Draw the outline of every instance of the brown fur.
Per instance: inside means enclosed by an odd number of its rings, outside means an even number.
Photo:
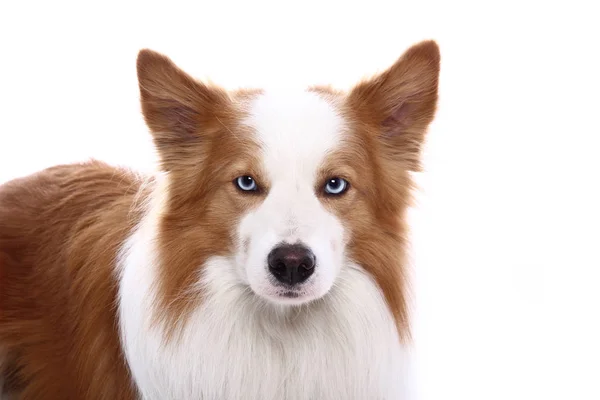
[[[373,78],[358,85],[347,95],[329,88],[317,87],[312,89],[339,107],[346,118],[352,122],[347,140],[339,151],[329,157],[322,169],[321,180],[334,176],[340,176],[352,183],[352,188],[341,198],[323,199],[327,207],[333,210],[345,224],[350,235],[349,256],[371,273],[382,290],[396,321],[400,336],[404,339],[410,338],[407,304],[407,285],[405,265],[406,234],[405,213],[411,201],[412,182],[408,171],[419,170],[420,148],[423,142],[427,127],[433,118],[436,108],[440,52],[435,42],[426,41],[412,47],[389,69]]]
[[[229,94],[220,88],[197,82],[176,66],[166,57],[148,50],[143,50],[138,57],[138,72],[144,117],[151,130],[165,170],[169,171],[167,207],[161,220],[158,248],[160,255],[161,275],[160,318],[166,321],[172,332],[179,327],[201,299],[197,291],[191,290],[199,275],[199,267],[211,256],[232,254],[234,245],[233,228],[243,213],[258,203],[264,195],[250,196],[240,194],[231,183],[239,175],[250,174],[260,182],[263,175],[256,157],[258,149],[249,132],[238,124],[244,113],[244,104],[258,92],[245,90]]]
[[[118,170],[98,162],[54,167],[28,177],[8,182],[0,187],[0,342],[8,351],[9,389],[22,389],[21,399],[133,399],[135,393],[121,352],[115,315],[117,282],[114,268],[117,251],[140,216],[133,207],[140,186],[138,178],[128,171]]]
[[[113,168],[96,161],[83,164],[54,167],[0,186],[0,347],[5,357],[0,369],[11,389],[21,392],[19,399],[135,399],[136,395],[119,343],[116,312],[117,281],[115,260],[121,245],[142,217],[137,205],[143,203],[150,191],[132,172]],[[239,122],[247,102],[259,91],[243,90],[232,93],[195,81],[165,57],[144,49],[137,58],[142,108],[159,154],[162,169],[169,172],[167,206],[161,219],[158,242],[161,270],[159,318],[175,329],[202,299],[192,288],[199,273],[198,268],[209,256],[231,254],[235,240],[231,231],[243,213],[261,202],[269,188],[256,156],[257,145]],[[352,189],[338,199],[322,197],[322,203],[340,217],[349,232],[349,255],[371,273],[381,288],[403,338],[409,337],[404,262],[406,228],[403,216],[410,200],[410,170],[417,170],[425,130],[436,110],[439,52],[434,42],[425,42],[411,48],[394,66],[372,79],[359,84],[348,94],[325,88],[312,88],[339,107],[341,113],[351,122],[346,143],[326,160],[321,172],[321,182],[334,175],[349,179]],[[252,174],[264,190],[254,196],[242,195],[229,183],[242,174]]]

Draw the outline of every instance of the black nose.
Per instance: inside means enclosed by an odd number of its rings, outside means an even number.
[[[316,258],[312,251],[304,246],[299,244],[289,245],[285,243],[274,248],[268,255],[268,263],[270,271],[278,281],[291,285],[293,285],[304,282],[314,271]]]

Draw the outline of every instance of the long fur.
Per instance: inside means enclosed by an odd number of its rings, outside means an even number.
[[[439,67],[438,45],[430,41],[412,46],[391,68],[343,93],[325,87],[296,92],[245,90],[232,92],[196,81],[162,55],[143,49],[137,58],[142,110],[161,160],[156,174],[147,177],[97,161],[53,167],[0,185],[0,398],[22,399],[204,399],[274,399],[302,400],[403,399],[407,394],[407,344],[410,337],[405,263],[406,227],[404,215],[410,203],[411,171],[419,170],[419,151],[436,108]],[[282,243],[303,243],[317,257],[315,272],[289,296],[265,265],[268,253]],[[348,191],[338,197],[325,194],[322,187],[335,176],[349,181]],[[261,189],[247,194],[235,186],[236,177],[250,175]]]

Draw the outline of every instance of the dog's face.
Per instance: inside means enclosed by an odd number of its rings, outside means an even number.
[[[235,182],[242,192],[257,193],[262,197],[261,202],[243,214],[237,229],[239,241],[236,258],[241,278],[260,296],[280,303],[301,303],[323,296],[331,288],[344,261],[346,238],[343,222],[331,208],[331,203],[344,200],[352,188],[349,176],[343,165],[335,165],[334,153],[343,147],[349,127],[341,114],[329,100],[317,92],[306,91],[294,94],[265,92],[258,95],[249,102],[246,116],[242,123],[247,126],[258,146],[257,167],[261,172],[259,176],[245,175]]]
[[[163,56],[146,50],[139,53],[138,66],[143,111],[160,155],[162,169],[168,177],[167,200],[160,227],[163,304],[171,307],[199,287],[203,265],[214,256],[228,257],[234,267],[215,280],[214,285],[244,285],[259,297],[276,304],[302,304],[325,296],[337,282],[341,272],[351,264],[358,265],[371,274],[382,290],[392,310],[404,307],[402,258],[403,234],[402,214],[407,206],[410,186],[409,171],[418,169],[420,149],[426,129],[433,117],[437,98],[439,52],[434,42],[425,42],[411,48],[388,70],[345,93],[323,88],[313,88],[296,92],[255,90],[230,92],[195,81]]]

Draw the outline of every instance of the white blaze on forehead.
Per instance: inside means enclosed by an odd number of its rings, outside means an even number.
[[[284,302],[277,294],[279,290],[266,266],[269,252],[280,243],[302,243],[314,252],[317,262],[316,270],[303,285],[300,293],[302,301],[321,297],[331,288],[342,265],[343,253],[342,245],[344,234],[340,221],[322,205],[315,192],[317,174],[329,152],[334,151],[341,143],[344,130],[344,121],[334,106],[318,94],[308,91],[267,91],[253,99],[248,110],[250,115],[245,122],[253,130],[260,147],[259,157],[268,182],[262,183],[269,186],[269,192],[260,206],[247,213],[240,223],[237,233],[242,240],[249,240],[248,251],[239,253],[238,263],[243,269],[241,276],[258,295]]]
[[[262,157],[266,172],[273,181],[293,174],[298,178],[312,178],[328,152],[339,146],[344,128],[344,121],[336,108],[329,102],[316,93],[305,90],[288,91],[268,91],[256,97],[250,105],[249,116],[245,123],[254,130],[263,152]]]

